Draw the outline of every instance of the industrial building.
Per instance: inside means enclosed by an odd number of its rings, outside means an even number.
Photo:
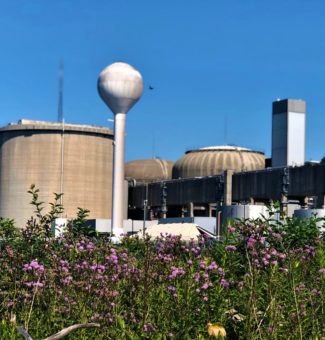
[[[273,102],[272,111],[272,167],[283,166],[299,166],[304,165],[305,161],[306,123],[306,103],[302,100],[280,100]]]
[[[272,108],[272,158],[267,160],[263,152],[236,146],[214,146],[188,151],[175,162],[155,158],[131,161],[125,164],[124,216],[123,227],[129,232],[134,232],[159,220],[164,224],[173,221],[194,222],[217,233],[216,226],[220,226],[227,217],[256,217],[265,211],[265,206],[275,201],[279,201],[284,212],[301,216],[310,216],[315,211],[321,216],[325,216],[325,158],[319,162],[305,162],[305,138],[306,104],[303,100],[286,99],[274,102]],[[69,124],[23,120],[10,124],[0,129],[0,216],[15,219],[20,227],[33,215],[33,209],[29,203],[31,197],[27,192],[31,184],[35,184],[40,190],[40,200],[47,204],[53,201],[53,193],[63,192],[64,218],[74,218],[78,207],[90,209],[90,217],[98,230],[111,231],[113,148],[113,131],[107,128]]]
[[[112,170],[113,148],[113,132],[107,128],[90,126],[27,120],[21,120],[16,123],[12,123],[0,129],[0,216],[14,219],[19,227],[23,227],[33,214],[33,208],[30,204],[31,196],[27,192],[33,183],[40,191],[40,201],[43,201],[46,207],[53,201],[54,197],[53,193],[64,193],[62,200],[65,211],[62,217],[75,218],[78,207],[90,209],[90,217],[110,219],[111,214]]]
[[[208,217],[217,219],[219,224],[225,221],[227,217],[252,217],[256,217],[265,212],[265,206],[277,201],[281,203],[282,210],[289,214],[311,216],[315,211],[320,216],[325,216],[325,166],[324,159],[320,162],[305,162],[305,141],[306,103],[301,100],[286,99],[273,102],[272,110],[272,159],[266,159],[263,153],[239,147],[227,146],[208,147],[196,150],[190,150],[174,164],[172,172],[173,179],[148,183],[129,182],[129,219],[140,219],[146,210],[146,219],[165,219],[187,222],[199,217]]]

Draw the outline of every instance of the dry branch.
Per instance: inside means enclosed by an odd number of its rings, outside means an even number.
[[[87,323],[85,324],[76,324],[63,329],[57,333],[48,337],[43,340],[55,340],[60,339],[64,337],[70,333],[78,329],[83,328],[92,328],[94,327],[99,328],[101,324],[95,323]],[[33,340],[31,336],[29,334],[24,327],[18,325],[17,329],[20,334],[26,339],[24,340]]]
[[[100,324],[96,323],[87,323],[85,324],[77,324],[70,326],[51,336],[46,338],[45,340],[55,340],[60,339],[72,332],[78,329],[83,328],[90,328],[94,327],[99,328],[100,326]]]

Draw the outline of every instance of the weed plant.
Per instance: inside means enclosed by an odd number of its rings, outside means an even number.
[[[51,237],[50,224],[62,211],[58,194],[49,213],[42,214],[42,204],[38,203],[37,190],[31,187],[35,215],[23,230],[16,229],[12,220],[0,219],[0,339],[20,339],[16,326],[21,325],[36,339],[43,339],[66,327],[77,323],[98,322],[101,328],[79,330],[69,335],[69,339],[208,339],[207,323],[223,325],[229,339],[320,339],[325,336],[324,294],[325,290],[325,263],[324,240],[316,224],[320,220],[313,218],[302,221],[286,218],[281,222],[271,218],[235,221],[229,226],[221,242],[207,242],[206,237],[186,243],[178,236],[164,235],[154,240],[125,237],[120,245],[113,245],[106,236],[98,237],[86,224],[87,210],[79,209],[76,220],[70,222],[66,233],[57,238]]]

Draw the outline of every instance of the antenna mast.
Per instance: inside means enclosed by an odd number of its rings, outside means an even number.
[[[228,117],[226,112],[224,122],[224,144],[227,145],[228,145]]]
[[[65,126],[64,127],[63,105],[63,97],[64,75],[64,68],[63,61],[60,62],[59,71],[59,87],[58,108],[58,123],[61,123],[62,127],[61,134],[61,156],[60,177],[60,194],[64,193],[64,141],[65,143],[64,135],[65,130],[64,132]],[[63,205],[63,196],[61,195],[60,200],[60,204]]]
[[[64,66],[63,61],[60,62],[59,71],[59,88],[58,107],[58,116],[57,121],[59,122],[63,122],[63,96],[64,78]]]

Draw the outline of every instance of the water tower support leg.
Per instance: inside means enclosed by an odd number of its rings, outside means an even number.
[[[124,198],[123,200],[124,192],[124,154],[125,136],[125,132],[126,114],[119,113],[115,115],[114,128],[114,144],[113,167],[113,187],[112,210],[112,233],[115,234],[114,230],[117,228],[123,228],[123,208]]]

